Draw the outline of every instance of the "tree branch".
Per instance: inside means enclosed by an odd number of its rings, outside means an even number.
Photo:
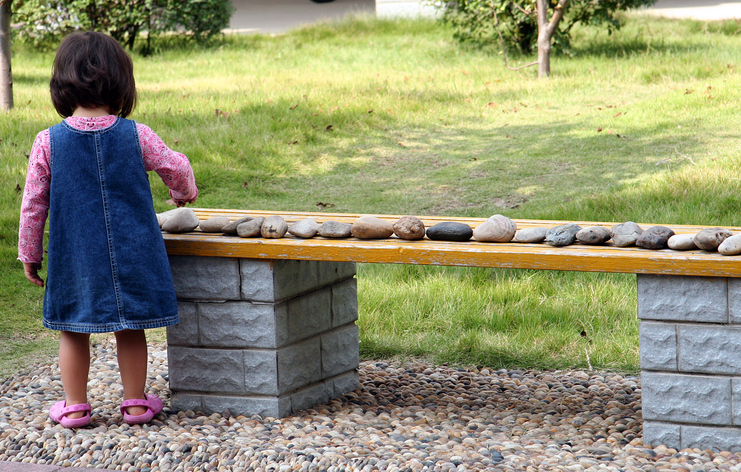
[[[500,29],[499,28],[497,13],[492,1],[492,10],[494,13],[494,24],[500,39],[505,67],[512,71],[516,71],[539,64],[539,62],[534,62],[518,67],[514,68],[509,66],[508,64],[506,52],[506,44]]]

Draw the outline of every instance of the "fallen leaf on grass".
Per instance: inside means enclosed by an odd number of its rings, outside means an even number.
[[[335,207],[335,204],[331,203],[320,202],[316,202],[316,206],[318,206],[320,210],[324,210],[322,209],[327,208]]]
[[[325,131],[329,132],[333,131],[333,125],[328,125],[325,129]]]
[[[299,104],[297,104],[295,105],[290,107],[290,108],[288,109],[293,110],[297,108]]]

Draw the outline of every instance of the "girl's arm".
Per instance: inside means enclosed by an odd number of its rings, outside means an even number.
[[[198,196],[198,192],[192,168],[186,156],[170,149],[148,126],[137,123],[137,129],[139,136],[146,171],[155,171],[170,189],[170,195],[178,206],[194,202]]]
[[[26,264],[31,264],[38,269],[43,259],[43,234],[49,208],[49,193],[51,182],[51,176],[49,164],[49,132],[46,130],[39,133],[34,141],[30,155],[21,209],[19,229],[19,260],[25,264],[27,277],[29,273]],[[35,284],[35,279],[29,278]]]

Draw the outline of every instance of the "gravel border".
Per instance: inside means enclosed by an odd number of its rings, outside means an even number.
[[[627,471],[650,470],[741,470],[741,459],[737,454],[686,449],[681,452],[661,446],[654,448],[643,446],[639,377],[607,372],[564,371],[544,372],[514,370],[462,369],[416,361],[364,361],[360,367],[361,388],[339,399],[283,419],[233,416],[228,412],[206,416],[190,411],[174,413],[167,409],[147,426],[127,426],[118,411],[121,392],[113,342],[105,341],[93,346],[89,388],[94,420],[91,426],[73,432],[48,421],[48,408],[63,395],[58,366],[41,366],[0,383],[0,461],[149,472],[178,471],[403,471],[622,470]],[[168,399],[166,345],[155,344],[150,347],[150,390]]]

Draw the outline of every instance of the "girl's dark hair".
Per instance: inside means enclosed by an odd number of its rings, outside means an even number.
[[[58,114],[65,118],[72,115],[77,107],[93,108],[108,107],[111,114],[123,117],[129,116],[136,104],[137,97],[133,72],[133,63],[130,57],[119,43],[109,36],[102,33],[89,31],[71,34],[63,39],[56,53],[50,85],[52,102]]]

